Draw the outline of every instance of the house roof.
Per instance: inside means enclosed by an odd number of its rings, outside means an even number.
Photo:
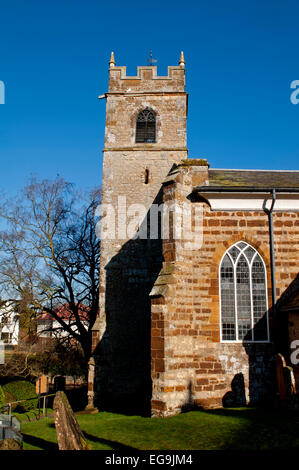
[[[255,189],[261,188],[290,189],[299,189],[299,171],[294,171],[250,170],[226,169],[208,169],[209,179],[209,187],[216,188],[220,187],[227,188],[233,187],[237,188],[241,187]]]
[[[69,310],[69,305],[70,304],[66,303],[65,304],[61,306],[54,309],[55,313],[63,320],[67,320],[74,321],[75,319],[70,309]],[[79,315],[80,320],[83,321],[88,321],[89,319],[89,307],[83,304],[80,304]],[[37,317],[37,321],[51,321],[55,320],[55,319],[51,313],[43,311],[41,315]]]

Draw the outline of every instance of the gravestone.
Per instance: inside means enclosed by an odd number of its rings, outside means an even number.
[[[278,392],[280,404],[287,407],[291,406],[297,407],[296,390],[296,386],[293,369],[292,367],[286,365],[286,361],[282,354],[275,354],[275,362],[277,382],[278,388]]]
[[[54,418],[57,436],[57,439],[59,450],[90,450],[89,446],[82,432],[72,409],[64,392],[58,391],[55,397],[53,406]]]
[[[88,394],[87,392],[88,399],[88,403],[86,407],[85,406],[85,411],[91,414],[95,414],[98,413],[98,409],[94,406],[94,389],[95,369],[95,362],[94,357],[89,358],[88,367]]]
[[[23,446],[22,438],[22,434],[20,432],[20,423],[16,417],[14,416],[4,414],[0,414],[0,450],[21,450]]]
[[[280,353],[275,355],[275,364],[277,383],[278,387],[279,399],[281,401],[285,400],[287,394],[284,375],[284,367],[286,367],[286,363],[284,358],[282,354],[281,355]]]
[[[48,378],[46,375],[42,374],[36,381],[36,394],[44,394],[48,393]]]
[[[294,375],[293,368],[289,366],[285,366],[283,370],[284,378],[285,382],[286,392],[287,397],[291,397],[296,394],[296,387]]]
[[[22,450],[23,445],[21,440],[17,439],[7,438],[8,439],[0,440],[0,451],[5,450]]]
[[[56,376],[54,379],[54,388],[55,392],[61,391],[65,391],[66,384],[66,380],[64,376]]]

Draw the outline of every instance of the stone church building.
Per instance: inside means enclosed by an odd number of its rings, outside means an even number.
[[[90,363],[89,401],[99,408],[128,409],[157,416],[167,416],[195,407],[218,407],[236,404],[272,403],[277,392],[274,362],[274,354],[281,351],[289,362],[290,351],[287,309],[279,311],[279,300],[297,278],[299,259],[299,171],[282,171],[213,169],[205,159],[188,159],[186,127],[188,107],[188,95],[185,89],[185,60],[182,52],[178,66],[169,66],[167,76],[158,76],[156,66],[141,66],[137,68],[137,76],[127,76],[125,66],[116,66],[112,52],[109,67],[109,90],[104,96],[106,103],[105,145],[103,152],[103,204],[101,236],[100,310],[93,330],[93,357]],[[127,226],[141,206],[146,209],[142,222]],[[155,207],[158,221],[152,233],[151,216]],[[295,307],[291,307],[293,322],[298,322]],[[164,229],[165,212],[168,218],[168,232]],[[110,207],[112,216],[106,219]]]

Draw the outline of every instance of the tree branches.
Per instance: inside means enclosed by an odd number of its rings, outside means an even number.
[[[14,298],[19,302],[25,302],[38,312],[48,312],[70,336],[80,342],[86,356],[89,357],[91,350],[91,329],[98,313],[99,255],[99,243],[95,231],[95,210],[100,201],[100,191],[97,189],[85,194],[79,193],[73,185],[58,177],[54,181],[33,179],[24,189],[18,201],[10,201],[0,208],[0,216],[6,221],[7,229],[0,232],[0,290],[3,298]],[[67,303],[72,319],[72,325],[57,313],[57,307]],[[80,315],[81,307],[88,307],[89,323],[87,328]]]

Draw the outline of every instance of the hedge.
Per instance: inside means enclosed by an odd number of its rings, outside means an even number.
[[[22,402],[19,404],[12,404],[12,411],[23,412],[28,411],[37,408],[38,403],[38,399],[36,394],[35,385],[28,381],[22,380],[16,380],[6,384],[2,387],[4,392],[5,398],[6,403],[11,402],[33,398],[33,399]]]
[[[3,407],[5,404],[5,395],[3,390],[1,386],[0,387],[0,414],[2,411]]]

